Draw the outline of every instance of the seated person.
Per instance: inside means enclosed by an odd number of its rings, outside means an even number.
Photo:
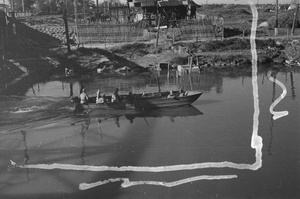
[[[103,93],[101,96],[100,90],[98,90],[96,96],[96,104],[103,104],[105,101],[105,96]]]
[[[167,98],[174,98],[175,96],[172,90],[171,89],[169,96],[168,94]]]
[[[182,97],[186,95],[185,91],[182,89],[180,89],[179,93],[179,97]]]
[[[114,103],[114,102],[119,103],[122,101],[122,100],[119,94],[118,93],[119,89],[117,88],[116,88],[111,98],[111,102]]]
[[[88,105],[86,104],[88,104],[88,100],[89,98],[85,91],[85,89],[83,88],[81,93],[80,96],[80,104]]]

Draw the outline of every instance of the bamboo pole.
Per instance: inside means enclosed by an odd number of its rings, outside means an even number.
[[[22,0],[22,11],[25,12],[25,9],[24,0]]]
[[[65,25],[66,38],[67,44],[67,48],[69,54],[71,52],[69,38],[69,32],[68,25],[67,14],[67,10],[65,9],[63,13],[63,18]]]
[[[293,35],[295,30],[295,24],[297,19],[299,7],[299,3],[298,2],[295,10],[293,22],[292,26],[291,35]]]
[[[0,56],[1,54],[0,61],[0,67],[3,67],[4,66],[5,56],[5,30],[6,26],[5,21],[5,15],[4,11],[1,11],[0,9]]]
[[[159,37],[160,23],[160,14],[158,17],[158,21],[157,32],[156,39],[156,43],[155,48],[157,52],[158,49],[158,43]]]
[[[78,28],[78,24],[77,26],[78,22],[78,18],[77,14],[78,16],[77,11],[77,0],[74,0],[74,7],[75,21],[75,29],[76,37],[79,38]]]
[[[274,35],[277,36],[278,34],[278,0],[276,0],[276,4],[275,11],[276,15],[275,13],[276,20],[275,18],[275,26]]]
[[[98,22],[99,20],[99,2],[100,1],[96,0],[97,11],[97,15],[96,18]]]

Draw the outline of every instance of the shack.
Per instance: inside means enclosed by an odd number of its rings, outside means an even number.
[[[128,4],[130,8],[130,9],[134,10],[135,13],[143,14],[143,20],[147,20],[150,26],[153,22],[157,23],[158,15],[162,16],[161,17],[161,25],[175,25],[177,21],[177,20],[184,19],[191,19],[196,17],[196,11],[197,7],[201,7],[201,6],[197,4],[192,0],[165,0],[161,1],[153,0],[128,0]]]

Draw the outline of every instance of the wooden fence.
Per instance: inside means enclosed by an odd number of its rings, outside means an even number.
[[[131,42],[139,40],[143,37],[143,31],[142,27],[136,25],[128,24],[93,24],[91,25],[78,25],[78,39],[80,44],[102,43],[116,43]]]
[[[181,33],[182,39],[194,39],[198,40],[205,39],[210,39],[223,38],[223,28],[224,22],[222,18],[216,17],[207,17],[205,18],[198,19],[192,20],[184,20],[180,21],[179,25]]]
[[[144,35],[144,30],[141,23],[135,24],[119,24],[107,23],[105,24],[82,24],[78,25],[78,40],[80,44],[105,43],[122,43],[138,41],[151,39],[148,34]],[[205,18],[190,20],[184,20],[180,21],[178,25],[180,30],[180,36],[182,40],[192,40],[210,39],[223,38],[223,26],[224,22],[222,18],[216,17],[205,17]]]

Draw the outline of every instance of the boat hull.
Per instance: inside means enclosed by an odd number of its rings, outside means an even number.
[[[139,109],[143,109],[160,108],[173,107],[177,107],[181,106],[190,105],[198,99],[202,94],[202,92],[191,92],[187,95],[182,97],[166,98],[168,97],[160,98],[150,98],[152,97],[146,98],[139,98],[134,101],[134,106]]]

